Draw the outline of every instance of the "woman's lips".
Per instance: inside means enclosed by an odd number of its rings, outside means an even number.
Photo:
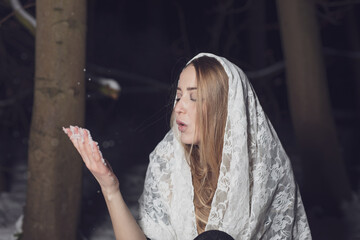
[[[184,132],[186,130],[187,126],[186,124],[181,121],[177,120],[176,121],[176,122],[178,126],[178,128],[180,132]]]

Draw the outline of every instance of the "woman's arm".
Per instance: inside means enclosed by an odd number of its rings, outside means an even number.
[[[64,132],[68,135],[73,144],[80,154],[86,166],[97,180],[100,185],[108,208],[116,238],[118,240],[124,239],[145,240],[146,238],[144,234],[138,225],[135,220],[123,199],[119,189],[119,183],[109,164],[104,160],[100,151],[97,143],[93,141],[90,134],[87,130],[76,127],[71,127],[69,128],[63,128]]]

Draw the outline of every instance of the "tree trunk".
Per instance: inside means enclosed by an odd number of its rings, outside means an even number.
[[[315,15],[315,9],[313,1],[309,0],[277,0],[277,5],[283,42],[283,46],[286,63],[286,67],[288,92],[293,123],[298,145],[302,154],[304,179],[304,190],[303,190],[305,201],[329,207],[339,206],[338,204],[344,200],[350,198],[351,190],[340,151],[330,104],[323,57],[322,56],[318,24]]]
[[[71,143],[62,130],[62,126],[77,125],[82,126],[84,122],[84,74],[85,54],[86,0],[65,0],[61,1],[51,0],[37,0],[36,59],[34,98],[33,112],[30,132],[27,198],[25,212],[23,240],[35,240],[75,240],[76,236],[81,194],[81,174],[82,162]]]

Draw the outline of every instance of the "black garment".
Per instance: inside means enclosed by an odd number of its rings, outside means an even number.
[[[216,230],[208,230],[210,231],[206,231],[197,236],[194,240],[234,240],[230,235],[222,231]]]
[[[210,231],[206,231],[197,236],[194,240],[234,240],[231,236],[226,233],[222,231],[216,230],[208,230]],[[148,238],[147,238],[147,240],[152,240]]]

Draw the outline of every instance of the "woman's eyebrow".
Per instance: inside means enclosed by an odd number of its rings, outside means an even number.
[[[197,90],[197,87],[190,87],[186,88],[188,91],[195,90]],[[183,90],[179,87],[177,87],[177,90],[181,91]]]
[[[197,90],[197,87],[188,87],[187,90],[189,91],[193,90]]]

